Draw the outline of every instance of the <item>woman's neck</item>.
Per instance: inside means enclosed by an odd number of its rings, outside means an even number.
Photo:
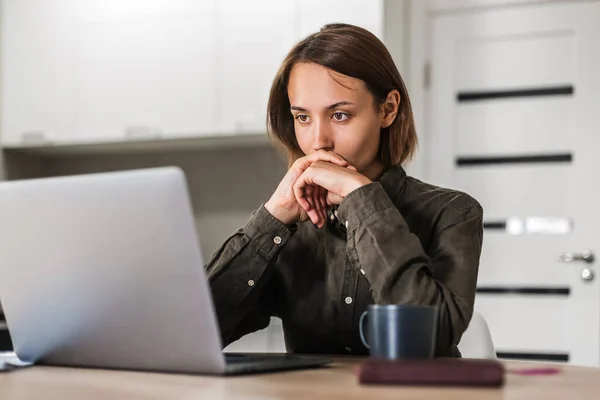
[[[372,181],[377,181],[383,173],[385,169],[384,163],[379,160],[375,160],[366,168],[361,173]]]

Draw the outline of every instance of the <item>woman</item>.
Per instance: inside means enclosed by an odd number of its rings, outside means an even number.
[[[463,193],[433,186],[406,176],[401,164],[409,160],[415,151],[417,141],[409,98],[400,75],[384,45],[368,31],[351,25],[333,24],[310,36],[296,45],[287,56],[273,82],[268,107],[269,132],[288,151],[289,169],[270,199],[255,212],[245,225],[226,240],[206,265],[225,346],[248,333],[267,327],[272,315],[282,318],[287,350],[296,353],[368,354],[358,335],[358,319],[369,304],[437,305],[439,312],[436,356],[460,356],[457,345],[471,318],[482,242],[482,209],[476,200]]]

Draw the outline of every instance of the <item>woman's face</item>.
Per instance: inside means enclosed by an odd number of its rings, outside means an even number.
[[[361,80],[337,73],[320,65],[312,63],[299,63],[292,68],[288,85],[288,95],[294,120],[295,134],[302,151],[307,155],[321,149],[333,151],[344,158],[360,172],[373,180],[382,171],[383,165],[377,158],[380,139],[380,129],[389,125],[385,112],[376,105],[374,97]]]

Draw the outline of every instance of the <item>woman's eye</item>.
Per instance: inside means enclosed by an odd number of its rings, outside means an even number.
[[[337,121],[339,122],[344,121],[348,118],[348,114],[341,112],[337,112],[333,114],[333,118]]]
[[[299,122],[304,123],[308,122],[308,116],[303,114],[300,114],[296,116],[296,118]]]

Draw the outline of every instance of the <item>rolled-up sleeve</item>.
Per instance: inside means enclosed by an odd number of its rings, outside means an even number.
[[[347,252],[363,270],[371,289],[373,300],[379,304],[435,305],[438,309],[437,349],[447,349],[457,345],[468,325],[472,315],[483,236],[483,210],[477,202],[465,194],[459,206],[448,204],[440,209],[440,214],[435,224],[428,249],[424,249],[418,237],[412,233],[405,219],[379,183],[375,182],[353,191],[341,202],[338,216],[347,226]]]

